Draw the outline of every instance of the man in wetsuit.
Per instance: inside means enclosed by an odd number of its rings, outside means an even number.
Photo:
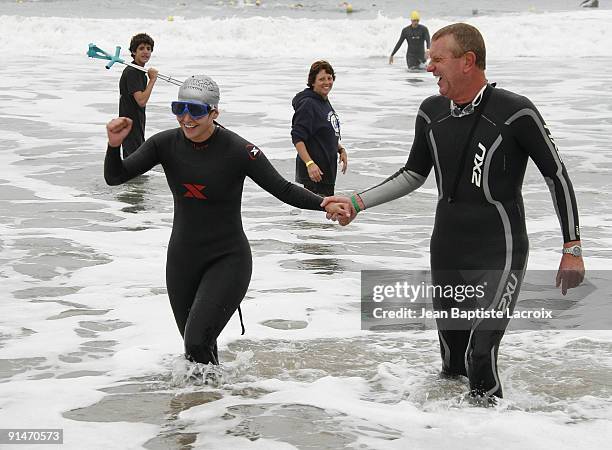
[[[126,66],[122,73],[119,84],[120,91],[119,116],[130,118],[132,122],[131,131],[122,144],[123,157],[126,158],[136,150],[144,141],[146,118],[145,110],[157,78],[158,71],[153,67],[148,70],[147,74],[130,66]],[[154,47],[154,40],[144,32],[132,37],[129,48],[133,59],[132,63],[143,67],[149,60]]]
[[[259,148],[231,131],[217,124],[215,120],[218,116],[219,88],[212,79],[204,75],[198,75],[187,79],[180,88],[177,101],[171,105],[180,127],[159,133],[150,138],[128,158],[122,160],[118,149],[130,132],[131,120],[124,117],[114,119],[107,124],[108,144],[104,166],[105,181],[110,185],[118,185],[146,172],[158,164],[162,164],[174,201],[174,215],[172,231],[167,253],[166,279],[167,289],[175,319],[184,341],[186,357],[191,361],[218,364],[217,338],[244,298],[251,278],[252,262],[250,246],[242,228],[241,203],[244,180],[248,176],[260,186],[281,200],[295,207],[313,210],[323,210],[321,197],[284,179],[273,167]],[[339,213],[340,205],[326,205],[325,211]]]
[[[409,69],[419,69],[421,64],[425,62],[430,48],[430,38],[428,29],[423,25],[419,24],[420,18],[418,11],[412,11],[411,16],[411,24],[402,30],[400,37],[393,50],[389,58],[389,64],[393,64],[393,59],[394,55],[400,48],[405,40],[407,44],[406,62]],[[423,49],[426,45],[426,51]]]
[[[433,37],[428,70],[437,78],[440,94],[428,98],[421,104],[416,119],[414,140],[406,165],[380,184],[344,200],[355,205],[351,219],[339,221],[345,225],[361,211],[406,195],[421,186],[433,167],[439,192],[434,228],[430,242],[432,278],[433,284],[444,286],[486,286],[485,295],[476,303],[464,307],[501,311],[514,308],[527,263],[528,245],[521,188],[528,159],[532,159],[546,180],[561,226],[563,238],[562,256],[556,282],[563,293],[581,283],[584,277],[577,206],[571,182],[547,126],[531,101],[525,97],[489,84],[485,76],[485,45],[479,31],[470,25],[458,23],[441,28]],[[485,319],[463,320],[456,319],[450,322],[437,320],[443,374],[450,376],[466,375],[469,379],[471,399],[488,404],[503,395],[497,369],[498,348],[508,322],[504,319]],[[433,298],[436,311],[460,306],[460,300]],[[326,201],[342,201],[342,197],[329,197]]]

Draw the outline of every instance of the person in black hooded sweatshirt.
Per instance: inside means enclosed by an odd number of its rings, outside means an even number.
[[[341,144],[340,123],[337,115],[327,98],[335,80],[335,74],[331,65],[326,61],[321,60],[314,62],[311,66],[308,77],[307,87],[295,96],[292,102],[294,110],[291,133],[292,141],[298,153],[296,160],[296,182],[301,184],[311,192],[326,196],[334,195],[338,159],[340,159],[342,173],[346,173],[348,161],[346,150]]]

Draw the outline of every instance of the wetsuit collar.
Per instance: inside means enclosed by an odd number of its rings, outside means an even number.
[[[450,100],[450,110],[452,116],[458,118],[466,116],[471,114],[475,111],[475,107],[479,105],[482,100],[484,91],[485,91],[489,83],[485,83],[483,87],[479,91],[474,98],[471,103],[468,104],[463,108],[455,104],[453,100]]]
[[[212,140],[215,138],[218,131],[221,126],[215,122],[213,122],[214,129],[212,133],[205,141],[200,142],[196,142],[189,140],[183,133],[183,136],[186,140],[190,142],[195,150],[203,150],[207,148]]]

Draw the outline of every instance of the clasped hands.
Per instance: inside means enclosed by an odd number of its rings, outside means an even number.
[[[339,196],[331,196],[329,197],[325,197],[321,205],[327,211],[326,217],[333,221],[337,221],[340,225],[345,226],[349,224],[358,214],[349,197]]]

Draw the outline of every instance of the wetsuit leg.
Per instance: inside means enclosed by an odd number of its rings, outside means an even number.
[[[169,299],[178,329],[183,338],[189,314],[191,308],[203,274],[206,268],[206,263],[201,259],[196,259],[197,255],[184,245],[174,245],[171,240],[168,251],[166,270],[166,282]]]
[[[420,68],[421,61],[419,57],[417,56],[411,55],[407,55],[406,58],[408,69],[416,69]]]
[[[474,321],[465,355],[465,361],[471,390],[479,395],[503,397],[503,392],[497,369],[497,359],[499,346],[510,319],[506,318],[501,319],[487,318]],[[491,284],[496,291],[492,297],[492,301],[486,309],[492,309],[513,312],[520,290],[524,274],[524,268],[497,275],[498,281]]]
[[[190,360],[201,363],[209,363],[218,364],[218,360],[216,340],[227,323],[238,307],[245,295],[250,281],[252,268],[251,256],[241,252],[223,256],[212,263],[205,271],[198,286],[193,303],[190,309],[184,333],[186,355]]]
[[[483,318],[467,319],[459,318],[437,319],[438,331],[442,361],[442,372],[447,375],[466,375],[469,379],[471,391],[480,395],[502,397],[503,393],[497,369],[497,358],[499,346],[510,319]],[[527,259],[527,252],[517,250],[513,256],[513,266],[519,268],[511,270],[432,270],[432,280],[435,285],[444,287],[453,286],[457,293],[457,287],[472,286],[475,293],[480,285],[484,294],[471,299],[455,297],[451,298],[434,296],[433,301],[434,310],[446,311],[450,314],[451,307],[461,311],[490,310],[503,310],[507,308],[512,312],[519,294]],[[491,258],[483,254],[479,258],[486,261]]]
[[[469,382],[471,391],[475,394],[489,396],[503,397],[502,388],[497,368],[497,361],[499,346],[505,331],[505,328],[500,330],[475,330],[471,337],[466,355]]]
[[[466,330],[445,330],[439,329],[438,334],[442,364],[442,374],[449,376],[455,376],[460,375],[467,376],[467,372],[465,364],[465,354],[467,347],[470,333]]]
[[[211,247],[203,248],[199,246],[176,242],[171,238],[168,250],[166,273],[166,281],[169,299],[178,329],[185,341],[185,351],[188,358],[198,362],[218,362],[216,339],[243,298],[249,285],[252,268],[251,252],[247,241],[238,238],[233,242],[234,246],[232,253],[221,253],[217,256],[213,256],[217,249]]]
[[[449,376],[467,375],[467,369],[465,363],[465,354],[469,341],[471,325],[470,320],[446,318],[440,318],[436,320],[442,361],[442,373]],[[437,270],[432,272],[432,280],[436,286],[445,287],[449,286],[453,287],[462,285],[477,284],[478,280],[470,280],[465,272],[454,270]],[[451,297],[435,295],[433,299],[433,306],[436,311],[442,311],[450,314],[452,308],[469,309],[474,307],[474,302],[464,300],[460,302]]]
[[[335,185],[324,184],[322,183],[317,183],[312,181],[304,183],[304,188],[316,194],[324,196],[334,196],[334,191]]]

